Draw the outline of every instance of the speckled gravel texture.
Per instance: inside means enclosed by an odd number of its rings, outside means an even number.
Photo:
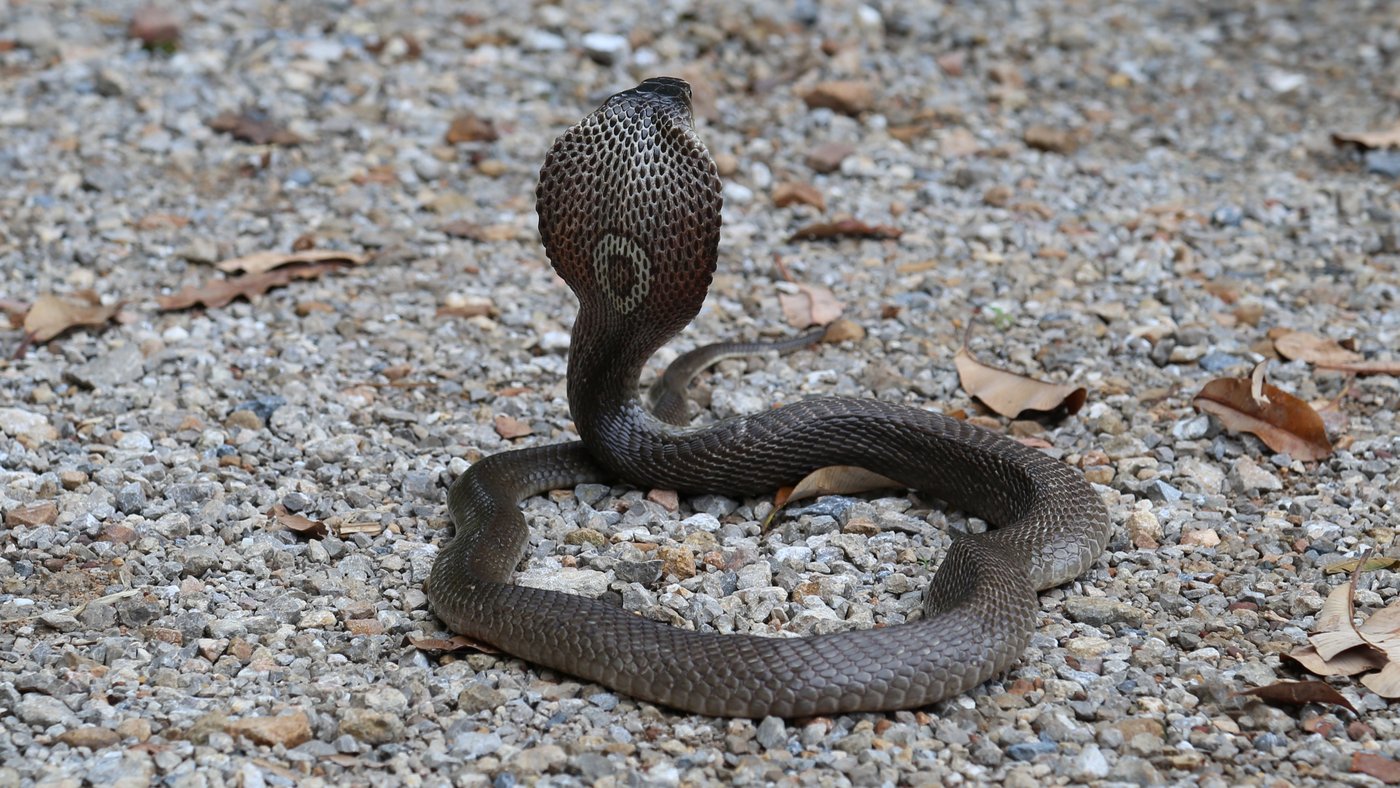
[[[1375,784],[1349,768],[1357,752],[1400,757],[1400,716],[1353,680],[1334,682],[1360,709],[1270,707],[1232,693],[1302,674],[1281,656],[1304,641],[1336,576],[1323,569],[1368,545],[1393,555],[1400,476],[1400,385],[1394,377],[1357,378],[1344,404],[1350,418],[1330,459],[1300,464],[1193,411],[1190,398],[1213,376],[1249,374],[1276,326],[1353,339],[1365,355],[1394,358],[1400,345],[1400,186],[1393,159],[1335,149],[1328,133],[1387,128],[1400,104],[1400,14],[1387,0],[1340,2],[826,4],[759,0],[745,14],[704,3],[195,2],[177,10],[183,40],[175,53],[148,52],[125,34],[132,2],[0,3],[0,298],[90,290],[125,307],[119,324],[74,332],[0,365],[0,786],[903,784]],[[864,396],[977,415],[951,364],[968,321],[982,359],[1089,389],[1089,405],[1061,424],[1000,423],[1000,429],[1041,438],[1098,484],[1116,525],[1107,553],[1081,579],[1041,595],[1042,623],[1023,659],[1006,676],[929,709],[806,720],[733,721],[682,715],[495,654],[426,655],[408,636],[443,636],[422,589],[445,528],[444,494],[450,480],[483,454],[572,438],[563,382],[573,299],[545,262],[532,214],[535,175],[552,138],[610,94],[658,73],[696,83],[700,131],[725,172],[726,221],[714,291],[695,324],[652,364],[650,375],[685,348],[725,338],[785,337],[778,260],[797,281],[831,286],[866,336],[775,359],[725,361],[694,386],[702,421],[820,394]],[[875,494],[809,501],[760,532],[771,499],[672,498],[659,491],[589,486],[529,501],[532,542],[521,580],[605,596],[647,616],[711,630],[804,633],[905,621],[953,528],[979,527],[918,497]],[[218,309],[160,312],[153,296],[220,277],[209,263],[302,239],[373,254],[373,262]],[[243,143],[207,126],[218,113],[257,108],[304,139],[296,147]],[[903,230],[897,241],[787,242],[799,226],[844,214]],[[1274,362],[1272,380],[1309,401],[1337,395],[1344,378],[1297,362]],[[871,106],[853,115],[804,104],[806,89],[835,78],[868,81]],[[1373,610],[1400,594],[1400,575],[1384,570],[1364,577],[1357,606]],[[495,124],[498,140],[446,143],[449,122],[464,111]],[[773,192],[785,183],[814,184],[828,207],[774,206]],[[276,525],[276,504],[339,534],[306,539]],[[830,142],[852,151],[824,174],[808,159]],[[533,434],[508,441],[496,429],[500,415],[525,423]],[[490,314],[453,316],[488,298]],[[22,332],[0,331],[7,357]]]

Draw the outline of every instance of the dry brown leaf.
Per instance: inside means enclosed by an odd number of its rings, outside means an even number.
[[[778,293],[779,301],[786,321],[795,328],[802,329],[817,325],[828,325],[840,317],[844,306],[834,295],[830,289],[819,285],[796,283],[797,293]]]
[[[1267,702],[1301,706],[1311,703],[1337,705],[1345,708],[1355,714],[1359,713],[1346,697],[1325,682],[1319,681],[1282,681],[1265,686],[1250,688],[1234,693],[1238,696],[1248,696],[1257,697]]]
[[[532,434],[532,429],[528,423],[505,414],[497,414],[494,418],[494,426],[496,431],[502,438],[511,439],[522,437]]]
[[[1058,419],[1079,412],[1087,398],[1086,389],[1068,384],[1055,384],[1037,380],[985,364],[976,359],[964,344],[955,356],[954,361],[963,389],[998,414],[1012,419],[1043,416]]]
[[[1219,378],[1211,381],[1192,399],[1193,407],[1216,416],[1229,431],[1253,433],[1273,450],[1303,461],[1321,460],[1331,454],[1332,446],[1321,418],[1311,406],[1294,396],[1262,381],[1263,363],[1257,367],[1252,378]]]
[[[888,225],[872,225],[856,219],[849,218],[830,222],[817,223],[805,226],[798,230],[789,238],[790,242],[805,240],[825,240],[849,237],[850,238],[884,240],[897,239],[903,234],[901,229]]]
[[[1309,404],[1318,414],[1322,420],[1326,431],[1329,436],[1336,436],[1345,432],[1348,422],[1348,414],[1342,410],[1341,404],[1349,393],[1355,376],[1349,376],[1343,388],[1336,396],[1329,400],[1315,401]]]
[[[1332,133],[1331,138],[1335,145],[1353,145],[1368,149],[1377,149],[1395,147],[1400,148],[1400,122],[1387,129],[1379,131],[1344,133]]]
[[[1350,772],[1365,774],[1377,779],[1386,784],[1400,784],[1400,762],[1378,754],[1365,752],[1355,752],[1352,757],[1350,768]]]
[[[1332,590],[1317,617],[1315,633],[1309,636],[1309,644],[1286,655],[1313,673],[1324,676],[1366,673],[1360,683],[1385,698],[1400,698],[1400,599],[1372,614],[1359,627],[1355,623],[1354,597],[1358,581],[1367,563],[1362,559],[1354,570],[1348,583],[1338,586]]]
[[[330,262],[339,262],[354,266],[363,265],[368,262],[369,256],[364,254],[337,250],[306,249],[292,252],[264,251],[222,261],[216,264],[216,268],[227,273],[236,273],[257,274],[291,265]]]
[[[308,538],[324,538],[328,533],[328,529],[325,523],[289,512],[281,503],[275,505],[269,513],[275,522],[300,536]]]
[[[906,486],[889,478],[857,466],[827,466],[811,472],[794,486],[780,488],[775,495],[773,509],[765,520],[762,527],[766,529],[781,509],[791,502],[824,495],[851,494],[883,489],[899,489]]]
[[[812,184],[803,182],[787,182],[774,187],[772,198],[775,206],[781,208],[796,204],[804,204],[815,208],[819,211],[825,211],[826,205],[823,193]]]
[[[85,303],[56,295],[46,294],[38,297],[26,313],[23,323],[23,328],[30,343],[44,343],[72,328],[83,326],[100,326],[112,319],[120,309],[121,303],[104,306],[94,295],[84,295]]]
[[[445,140],[448,144],[453,145],[465,142],[491,142],[499,139],[499,133],[491,120],[482,118],[469,112],[464,112],[454,117],[445,135]]]
[[[1364,359],[1360,354],[1346,348],[1334,340],[1295,330],[1280,328],[1269,330],[1269,336],[1279,354],[1286,358],[1321,365],[1350,364]]]
[[[775,500],[775,507],[780,507],[792,502],[825,495],[853,494],[882,489],[900,489],[906,486],[885,476],[857,466],[826,466],[810,473],[795,485],[782,501]]]
[[[1400,558],[1378,555],[1373,553],[1362,557],[1348,559],[1329,564],[1324,567],[1324,574],[1354,573],[1359,568],[1362,572],[1393,568],[1400,564]]]
[[[406,640],[417,649],[438,654],[471,651],[492,655],[501,653],[498,649],[481,641],[461,635],[454,635],[449,638],[433,638],[408,635]]]
[[[1288,329],[1276,329],[1268,332],[1278,353],[1288,359],[1305,361],[1319,367],[1365,375],[1372,374],[1400,375],[1400,361],[1371,360],[1331,339]]]
[[[247,110],[240,112],[225,112],[208,121],[208,126],[213,130],[230,134],[235,139],[258,145],[270,144],[288,146],[299,144],[302,140],[299,136],[273,120],[265,113],[259,110]]]
[[[163,311],[185,309],[201,304],[208,308],[220,308],[240,297],[251,300],[274,287],[283,286],[296,279],[315,279],[327,271],[342,267],[344,263],[332,262],[294,264],[261,273],[243,275],[229,279],[209,281],[197,286],[189,286],[172,295],[157,296],[156,300]]]

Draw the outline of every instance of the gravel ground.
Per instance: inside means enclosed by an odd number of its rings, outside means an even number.
[[[1364,354],[1393,357],[1400,344],[1400,196],[1395,155],[1336,150],[1328,132],[1387,128],[1400,102],[1400,16],[1387,0],[1102,4],[1029,0],[958,5],[756,2],[750,15],[685,2],[554,5],[424,2],[195,2],[180,10],[179,48],[147,50],[127,34],[131,2],[0,2],[0,298],[90,290],[125,308],[117,325],[70,333],[0,368],[0,785],[756,784],[1376,783],[1351,771],[1355,754],[1400,756],[1400,720],[1385,700],[1348,679],[1335,682],[1361,711],[1263,706],[1231,693],[1300,674],[1280,656],[1304,641],[1336,576],[1323,568],[1368,545],[1393,554],[1400,475],[1396,377],[1357,378],[1344,406],[1350,418],[1332,458],[1301,464],[1194,412],[1190,398],[1211,377],[1248,374],[1276,326],[1353,339]],[[734,721],[681,715],[497,655],[428,656],[407,637],[441,635],[421,588],[445,528],[445,486],[480,455],[572,437],[563,380],[572,298],[548,268],[534,226],[532,186],[547,145],[609,93],[665,72],[697,83],[701,130],[727,178],[720,274],[697,323],[656,360],[718,338],[785,336],[778,259],[797,281],[831,286],[866,336],[777,359],[726,361],[696,384],[704,420],[817,394],[864,396],[974,413],[951,361],[968,320],[981,358],[1089,388],[1089,405],[1062,424],[1003,427],[1042,438],[1096,482],[1118,525],[1106,555],[1080,580],[1042,595],[1042,625],[1022,661],[1003,678],[924,711],[801,720]],[[926,572],[963,519],[913,497],[826,497],[759,531],[772,503],[589,485],[529,501],[534,541],[521,580],[607,596],[642,614],[708,630],[804,633],[901,622],[916,610]],[[210,262],[298,243],[373,253],[373,261],[218,308],[161,312],[153,297],[219,277]],[[903,230],[898,241],[787,242],[802,225],[843,214]],[[302,142],[259,145],[209,127],[219,113],[258,109]],[[1344,379],[1298,362],[1274,363],[1273,381],[1308,400],[1337,395]],[[856,107],[810,108],[801,96],[819,81],[866,80]],[[1365,577],[1357,604],[1372,609],[1400,595],[1400,575],[1382,570]],[[445,142],[450,122],[465,111],[491,124],[496,138]],[[307,539],[277,525],[275,506],[328,525],[332,535]],[[827,208],[774,205],[780,186],[812,184]]]

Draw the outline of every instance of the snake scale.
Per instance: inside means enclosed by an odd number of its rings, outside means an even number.
[[[1080,472],[1031,448],[976,426],[925,410],[867,399],[817,398],[700,427],[675,426],[656,417],[639,399],[638,380],[645,361],[696,316],[715,270],[721,221],[721,184],[709,153],[694,132],[688,83],[662,76],[615,95],[555,141],[542,169],[537,193],[540,230],[549,260],[580,301],[568,359],[568,400],[581,441],[504,452],[481,459],[451,485],[448,504],[456,535],[435,560],[427,589],[433,611],[449,628],[526,660],[606,685],[634,697],[709,716],[787,717],[919,707],[965,691],[1010,666],[1027,646],[1039,611],[1037,591],[1068,581],[1086,569],[1106,547],[1110,526],[1106,508]],[[744,496],[764,495],[829,465],[859,465],[983,518],[996,526],[983,533],[957,534],[926,590],[922,618],[897,626],[796,638],[696,632],[648,620],[598,600],[510,583],[530,538],[519,502],[546,490],[621,480],[643,487]]]

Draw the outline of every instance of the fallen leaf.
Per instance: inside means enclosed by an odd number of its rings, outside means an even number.
[[[1079,147],[1079,141],[1075,131],[1042,125],[1032,125],[1025,130],[1023,137],[1024,142],[1030,147],[1034,149],[1066,155],[1073,153]]]
[[[1362,572],[1393,568],[1400,564],[1400,558],[1385,556],[1372,553],[1362,557],[1347,559],[1326,565],[1323,570],[1325,574],[1353,573],[1359,568]]]
[[[157,303],[163,311],[168,311],[189,308],[201,304],[208,308],[220,308],[240,297],[250,300],[266,292],[273,287],[284,286],[295,279],[315,279],[330,270],[344,267],[344,263],[334,262],[295,264],[260,273],[245,275],[223,280],[212,280],[199,285],[191,285],[172,295],[156,296]]]
[[[1269,330],[1269,336],[1279,354],[1288,359],[1301,360],[1316,364],[1347,364],[1363,360],[1360,354],[1346,348],[1334,340],[1299,331],[1282,328]]]
[[[273,520],[283,527],[305,538],[324,538],[328,533],[327,526],[322,522],[289,512],[280,502],[274,506],[270,512]]]
[[[239,257],[224,260],[216,264],[216,268],[227,273],[239,273],[256,274],[294,264],[307,263],[339,262],[354,266],[363,265],[369,261],[369,256],[359,253],[336,250],[303,249],[295,252],[263,251]]]
[[[1400,762],[1378,754],[1365,752],[1357,752],[1352,755],[1350,767],[1351,772],[1365,774],[1381,781],[1386,784],[1400,784]]]
[[[1321,418],[1314,409],[1305,402],[1262,380],[1264,366],[1261,362],[1251,379],[1239,378],[1220,378],[1210,381],[1193,399],[1192,404],[1196,409],[1216,416],[1227,429],[1233,432],[1246,432],[1256,435],[1271,449],[1304,461],[1319,460],[1331,455],[1332,447]]]
[[[499,436],[506,439],[514,439],[532,434],[532,429],[528,423],[505,414],[497,414],[494,418],[494,427]]]
[[[906,486],[885,476],[857,466],[826,466],[810,473],[792,487],[789,493],[780,500],[775,498],[775,508],[780,508],[792,502],[825,495],[853,494],[882,489],[901,489]]]
[[[1269,685],[1246,689],[1235,693],[1235,695],[1257,697],[1268,702],[1292,705],[1305,705],[1311,703],[1341,706],[1354,714],[1358,713],[1356,709],[1346,697],[1325,682],[1319,681],[1281,681]]]
[[[1057,420],[1076,413],[1083,407],[1087,398],[1086,388],[1067,384],[1048,383],[985,364],[976,359],[968,348],[965,340],[954,359],[962,387],[969,394],[997,413],[1008,418],[1045,417]]]
[[[445,135],[445,142],[453,145],[465,142],[491,142],[499,139],[499,133],[491,120],[481,118],[469,112],[464,112],[454,117]]]
[[[1344,433],[1348,423],[1348,416],[1342,409],[1341,404],[1349,393],[1355,376],[1349,376],[1343,388],[1336,396],[1329,400],[1315,401],[1309,404],[1318,414],[1322,420],[1327,434],[1332,437]]]
[[[875,100],[875,88],[872,83],[862,80],[832,80],[816,84],[802,93],[803,101],[809,109],[825,108],[847,115],[857,115],[871,108]]]
[[[882,489],[900,489],[906,486],[889,478],[857,466],[826,466],[810,473],[793,486],[780,488],[774,496],[774,507],[761,526],[765,531],[781,509],[791,502],[824,495],[853,494]]]
[[[818,188],[809,183],[797,182],[787,182],[774,187],[772,198],[775,206],[781,208],[796,204],[804,204],[815,208],[819,211],[825,211],[826,205],[824,196]]]
[[[490,655],[501,654],[499,650],[489,644],[461,635],[455,635],[449,638],[433,638],[408,635],[407,640],[415,648],[437,654],[472,651]]]
[[[112,319],[120,309],[121,303],[103,306],[94,294],[84,294],[84,302],[49,294],[38,297],[24,316],[23,326],[28,342],[35,343],[47,342],[72,328],[83,326],[100,326]]]
[[[856,219],[844,219],[831,222],[816,223],[802,227],[789,238],[789,242],[805,240],[824,240],[848,237],[862,239],[886,240],[897,239],[903,234],[901,229],[887,225],[872,225]]]
[[[296,145],[303,141],[299,136],[287,129],[282,124],[274,122],[266,113],[259,110],[245,110],[241,112],[224,112],[208,121],[207,125],[213,130],[230,134],[234,139],[258,145],[272,144],[286,146]]]
[[[780,292],[778,295],[781,308],[788,323],[799,330],[816,325],[828,325],[842,315],[843,305],[827,287],[802,283],[795,283],[799,292],[793,293]]]
[[[1376,149],[1396,147],[1400,147],[1400,122],[1388,129],[1377,131],[1343,133],[1339,132],[1330,134],[1334,145],[1352,145],[1367,149]]]
[[[1353,571],[1349,582],[1333,589],[1316,618],[1315,631],[1309,638],[1309,644],[1285,655],[1314,673],[1322,676],[1366,674],[1359,680],[1367,688],[1386,698],[1400,698],[1400,599],[1372,614],[1359,627],[1355,623],[1354,598],[1358,582],[1367,562],[1361,560]]]

